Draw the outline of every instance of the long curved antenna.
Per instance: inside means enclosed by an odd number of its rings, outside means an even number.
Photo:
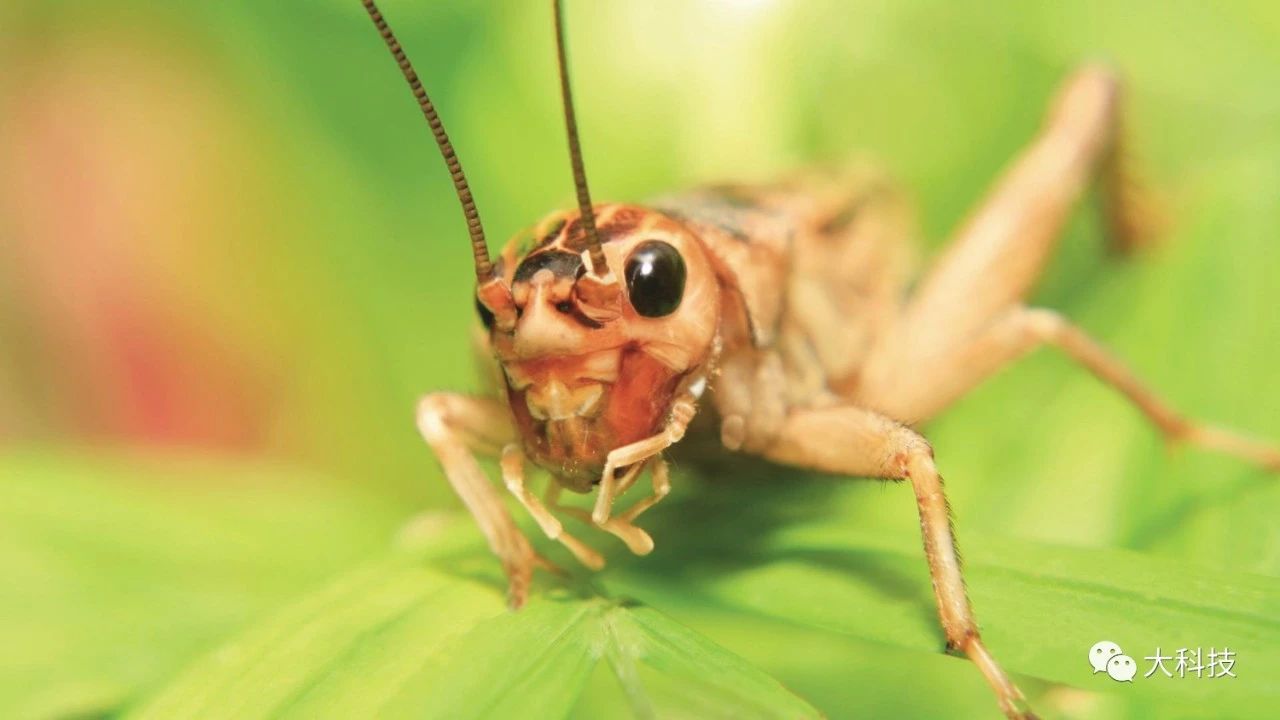
[[[566,48],[564,37],[561,0],[553,0],[560,81],[566,127],[576,192],[581,218],[581,222],[587,238],[592,272],[598,277],[604,277],[609,271],[598,235],[594,213],[588,188],[577,128],[567,67]]]
[[[471,241],[477,279],[482,282],[492,279],[494,274],[483,229],[473,197],[460,163],[436,111],[407,56],[373,0],[362,0],[364,6],[407,81],[430,127],[450,174],[467,223]]]

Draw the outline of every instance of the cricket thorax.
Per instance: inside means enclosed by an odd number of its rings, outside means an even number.
[[[513,326],[503,329],[481,313],[489,324],[492,348],[504,374],[509,404],[528,457],[551,472],[569,489],[586,493],[599,481],[609,452],[657,433],[663,426],[682,381],[708,361],[717,326],[719,290],[716,278],[696,238],[683,225],[665,215],[635,206],[605,205],[598,208],[599,236],[619,290],[612,306],[583,295],[581,283],[589,268],[578,213],[555,214],[508,244],[497,264],[515,309]]]

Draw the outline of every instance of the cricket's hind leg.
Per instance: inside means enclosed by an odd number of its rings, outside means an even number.
[[[847,405],[816,409],[793,410],[763,455],[773,461],[826,472],[853,476],[911,480],[918,510],[922,537],[940,620],[949,650],[963,654],[976,664],[995,693],[1001,710],[1010,718],[1033,718],[1022,694],[984,644],[968,598],[946,498],[933,453],[927,441],[915,431],[878,413]]]
[[[1234,455],[1270,470],[1280,470],[1280,449],[1235,433],[1190,420],[1176,412],[1103,347],[1054,311],[1024,307],[1022,302],[1048,256],[1071,207],[1092,173],[1100,173],[1108,192],[1114,243],[1127,248],[1145,231],[1136,192],[1120,190],[1118,134],[1118,86],[1106,71],[1090,67],[1077,73],[1064,87],[1040,137],[1006,174],[909,301],[901,322],[871,354],[866,379],[853,400],[912,424],[932,417],[996,372],[1042,344],[1052,344],[1131,401],[1168,439]]]
[[[1155,228],[1154,215],[1138,190],[1128,183],[1120,129],[1121,89],[1115,77],[1105,68],[1089,66],[1078,71],[1062,86],[1037,138],[1006,171],[919,284],[895,327],[869,355],[855,401],[914,422],[926,419],[928,415],[900,414],[898,397],[915,378],[932,373],[996,317],[1022,301],[1040,275],[1075,204],[1094,177],[1100,181],[1113,247],[1127,250],[1143,243]]]
[[[1050,310],[1017,306],[1010,309],[961,349],[946,356],[946,361],[930,374],[918,377],[912,387],[906,388],[893,409],[908,416],[928,416],[961,396],[990,376],[1042,345],[1052,345],[1100,380],[1125,396],[1170,443],[1182,443],[1235,456],[1270,471],[1280,472],[1280,448],[1232,431],[1193,420],[1177,412],[1127,367],[1100,344],[1060,314]]]

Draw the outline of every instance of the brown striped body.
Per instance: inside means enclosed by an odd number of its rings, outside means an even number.
[[[753,399],[742,393],[744,374],[756,374],[761,357],[780,357],[785,381],[778,389],[792,402],[810,400],[824,393],[849,392],[857,383],[857,369],[888,305],[893,305],[906,272],[903,237],[907,226],[899,197],[874,172],[861,170],[840,174],[809,174],[769,186],[712,187],[658,200],[652,208],[608,203],[596,207],[600,239],[613,267],[624,269],[630,247],[656,238],[679,245],[691,278],[680,308],[669,317],[646,318],[627,311],[619,318],[599,323],[574,300],[574,284],[586,271],[586,242],[577,212],[555,213],[507,244],[496,263],[521,313],[513,333],[492,329],[489,342],[503,373],[506,397],[526,454],[570,489],[584,493],[598,483],[608,452],[656,433],[667,420],[674,398],[699,378],[712,386],[713,402],[722,415]],[[721,390],[725,378],[739,387]]]

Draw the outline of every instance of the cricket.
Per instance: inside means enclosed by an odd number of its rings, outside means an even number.
[[[566,516],[619,538],[633,554],[649,554],[656,541],[636,523],[671,491],[666,451],[684,438],[699,410],[722,450],[827,474],[910,482],[946,648],[971,660],[994,691],[1000,711],[1010,718],[1034,717],[1023,694],[984,644],[968,597],[938,460],[919,428],[991,376],[1043,345],[1053,347],[1129,401],[1166,440],[1228,454],[1271,471],[1280,470],[1280,451],[1276,446],[1181,415],[1104,347],[1059,313],[1025,303],[1078,200],[1096,184],[1110,248],[1124,254],[1148,245],[1161,227],[1149,196],[1134,182],[1122,129],[1124,94],[1119,77],[1105,66],[1085,65],[1067,77],[1049,103],[1039,132],[999,176],[941,253],[918,275],[910,265],[910,218],[901,194],[886,174],[872,167],[802,172],[765,185],[724,184],[673,194],[648,204],[592,203],[577,133],[560,0],[551,2],[559,65],[559,82],[578,207],[551,213],[491,257],[476,205],[454,148],[416,72],[373,0],[361,1],[408,82],[449,170],[465,217],[476,273],[476,304],[486,345],[503,384],[497,398],[438,392],[423,396],[416,412],[419,430],[505,570],[513,610],[526,603],[535,567],[553,569],[516,525],[496,485],[478,465],[478,456],[498,458],[502,483],[546,535],[592,570],[604,566],[604,556],[564,526]],[[627,508],[614,502],[646,476],[652,491]],[[590,510],[562,507],[563,491],[595,495]],[[544,495],[535,493],[526,477],[534,464],[552,476]]]

